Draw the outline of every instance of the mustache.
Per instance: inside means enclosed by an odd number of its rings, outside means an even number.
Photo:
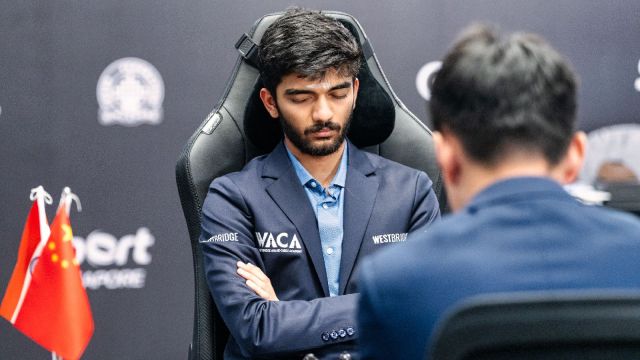
[[[328,129],[338,131],[341,129],[341,126],[331,121],[326,121],[324,122],[318,123],[306,129],[305,128],[304,134],[306,135],[322,131],[324,129]]]

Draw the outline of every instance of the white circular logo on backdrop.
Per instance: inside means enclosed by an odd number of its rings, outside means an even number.
[[[428,101],[431,96],[430,87],[435,77],[435,73],[440,69],[442,64],[441,61],[433,61],[424,65],[418,72],[416,78],[416,87],[421,97]]]
[[[639,92],[640,92],[640,77],[636,79],[634,85],[635,85],[635,89]],[[638,72],[640,75],[640,59],[638,62]]]
[[[99,106],[99,122],[104,125],[118,124],[128,126],[136,126],[144,123],[153,124],[159,124],[162,120],[163,111],[162,106],[164,98],[164,85],[161,75],[153,65],[142,59],[130,57],[117,60],[112,63],[103,71],[98,80],[96,94]]]

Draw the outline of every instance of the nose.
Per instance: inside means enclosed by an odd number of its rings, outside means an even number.
[[[331,120],[333,116],[333,111],[329,103],[327,98],[324,96],[320,96],[314,105],[313,112],[312,117],[313,115],[313,120],[318,122]]]

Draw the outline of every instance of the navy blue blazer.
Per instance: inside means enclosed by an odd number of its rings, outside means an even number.
[[[544,178],[514,178],[494,184],[477,195],[464,210],[445,218],[426,232],[418,231],[404,244],[366,259],[361,266],[359,284],[361,299],[359,314],[361,353],[365,359],[422,359],[434,328],[444,311],[460,300],[470,296],[485,293],[554,289],[628,288],[640,288],[640,221],[633,216],[598,207],[581,205],[556,183]]]
[[[301,359],[304,354],[312,352],[321,359],[335,358],[343,351],[354,351],[355,340],[359,335],[356,319],[357,298],[354,274],[363,256],[405,241],[407,233],[430,223],[439,217],[439,206],[429,178],[425,173],[360,150],[350,143],[344,197],[344,232],[339,277],[339,296],[330,298],[316,216],[281,142],[270,154],[251,160],[243,170],[215,179],[212,183],[203,205],[200,244],[204,254],[204,268],[213,299],[231,334],[225,353],[225,359],[264,358],[288,358]],[[248,288],[236,271],[237,260],[257,265],[269,277],[280,302],[265,301]]]

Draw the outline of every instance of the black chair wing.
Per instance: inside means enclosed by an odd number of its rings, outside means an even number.
[[[469,299],[450,312],[440,324],[434,334],[431,347],[427,349],[426,358],[433,360],[510,359],[581,359],[640,359],[640,292],[591,292],[579,291],[575,292],[559,292],[521,293],[482,296]]]
[[[176,168],[177,185],[188,228],[193,255],[195,280],[194,330],[190,353],[192,359],[222,359],[228,332],[211,299],[202,267],[202,255],[198,243],[201,209],[210,182],[217,177],[240,169],[253,157],[269,152],[282,136],[278,122],[269,118],[256,96],[261,85],[258,70],[246,59],[239,57],[221,100],[210,114],[191,137],[179,157]],[[427,172],[434,183],[434,189],[444,210],[445,202],[441,177],[434,157],[431,133],[401,102],[393,92],[383,73],[367,38],[357,21],[348,14],[328,11],[325,13],[338,19],[356,35],[363,45],[365,60],[358,75],[361,85],[351,128],[348,137],[357,146],[390,159]],[[248,35],[255,42],[259,42],[265,30],[281,13],[266,15],[256,22]]]

